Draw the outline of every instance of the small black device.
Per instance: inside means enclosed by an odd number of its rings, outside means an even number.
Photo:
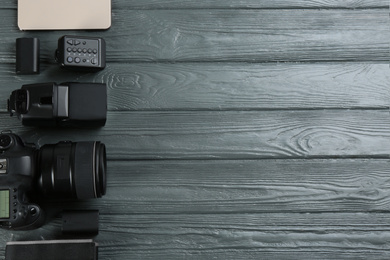
[[[52,82],[50,83],[43,83],[23,85],[21,89],[13,91],[8,101],[8,110],[11,115],[16,114],[21,121],[23,125],[30,126],[84,126],[93,127],[104,126],[106,121],[107,107],[107,95],[106,84],[100,83],[83,83],[69,82],[58,84]]]
[[[62,213],[62,233],[65,235],[84,235],[84,236],[88,235],[93,236],[98,234],[99,230],[99,210],[81,210],[71,211],[67,210]]]
[[[7,242],[5,256],[5,260],[69,260],[98,260],[98,244],[91,239],[79,239],[77,240],[50,240],[28,241],[17,241]]]
[[[34,144],[24,143],[20,136],[9,132],[1,132],[0,137],[0,227],[15,230],[24,230],[37,228],[44,224],[46,218],[43,210],[39,204],[47,198],[54,199],[83,199],[98,198],[105,194],[106,188],[106,152],[105,145],[98,141],[90,142],[60,142],[56,144],[47,144],[37,148]]]
[[[28,74],[38,74],[40,70],[40,42],[38,38],[16,38],[16,73],[21,75]]]
[[[95,71],[104,69],[106,64],[106,45],[104,39],[100,38],[94,37],[72,36],[66,35],[59,38],[58,43],[58,48],[56,51],[55,57],[57,62],[60,63],[61,67],[67,68],[75,70],[86,71]]]

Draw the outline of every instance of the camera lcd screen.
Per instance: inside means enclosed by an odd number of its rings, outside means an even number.
[[[10,217],[9,214],[9,208],[10,204],[9,197],[9,190],[0,190],[0,219],[5,219]]]

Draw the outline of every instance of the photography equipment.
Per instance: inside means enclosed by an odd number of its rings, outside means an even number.
[[[80,239],[78,240],[56,240],[22,241],[17,241],[7,242],[5,256],[5,260],[71,260],[98,260],[98,244],[91,239]]]
[[[55,58],[58,63],[60,63],[61,67],[75,70],[86,71],[95,71],[104,69],[106,64],[106,45],[104,39],[100,38],[89,37],[75,36],[70,36],[66,35],[61,37],[58,41],[58,48],[55,54]]]
[[[23,85],[21,89],[13,91],[8,101],[8,110],[11,115],[16,114],[24,126],[82,126],[95,127],[104,126],[106,121],[107,105],[107,94],[106,85],[102,83],[79,83],[68,82],[60,84],[50,83],[43,83]]]
[[[62,214],[62,233],[65,235],[82,235],[87,236],[85,235],[93,236],[97,235],[99,231],[99,210],[74,210],[72,211],[64,211]]]
[[[103,196],[106,190],[106,152],[105,145],[98,141],[84,142],[75,142],[65,141],[54,144],[46,144],[39,148],[30,143],[26,143],[17,135],[10,132],[1,132],[0,137],[0,227],[8,229],[31,229],[36,228],[44,224],[45,216],[39,202],[43,202],[49,199],[62,200],[70,200],[97,198]]]
[[[40,69],[40,43],[38,38],[16,38],[16,74],[38,74]]]

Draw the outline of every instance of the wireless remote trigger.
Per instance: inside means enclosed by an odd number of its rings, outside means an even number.
[[[96,71],[101,70],[105,68],[106,60],[106,45],[104,39],[95,37],[72,36],[66,35],[59,38],[58,43],[58,48],[55,55],[56,61],[64,68],[68,68],[73,70],[86,71]]]

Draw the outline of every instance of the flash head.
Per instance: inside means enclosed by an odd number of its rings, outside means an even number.
[[[104,126],[106,121],[107,105],[107,95],[106,84],[102,83],[88,83],[66,82],[61,84],[51,83],[43,83],[23,85],[21,89],[13,91],[8,101],[8,110],[11,115],[16,114],[24,126],[90,126],[95,127]]]
[[[12,92],[9,100],[8,101],[8,111],[10,112],[11,116],[15,113],[19,114],[23,114],[27,113],[29,104],[29,94],[27,90],[25,89],[20,89]]]

